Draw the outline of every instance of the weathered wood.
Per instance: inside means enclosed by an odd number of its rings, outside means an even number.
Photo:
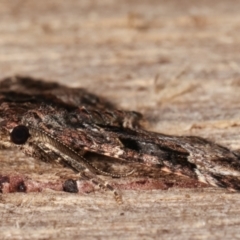
[[[239,30],[240,26],[239,1],[138,1],[83,1],[71,0],[23,1],[0,1],[0,61],[1,77],[22,74],[53,80],[72,86],[81,86],[112,100],[122,108],[140,111],[149,119],[147,127],[152,130],[172,134],[199,135],[216,141],[233,149],[240,148],[239,95],[240,86],[239,73]],[[110,195],[99,192],[91,193],[87,195],[71,194],[46,190],[40,193],[24,193],[4,194],[0,196],[0,239],[145,239],[202,239],[237,238],[240,224],[238,203],[240,195],[213,188],[195,189],[173,188],[167,191],[154,190],[144,191],[123,190],[125,205],[118,207]],[[0,151],[1,172],[24,174],[32,179],[57,182],[61,171],[45,163],[40,163],[15,152]]]

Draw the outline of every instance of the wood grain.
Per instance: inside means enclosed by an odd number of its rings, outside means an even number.
[[[148,121],[147,128],[155,131],[180,135],[197,135],[208,138],[233,149],[240,149],[240,133],[239,92],[240,88],[239,47],[240,18],[239,13],[240,1],[233,0],[195,1],[180,0],[160,1],[155,0],[127,1],[105,0],[101,1],[53,0],[34,1],[28,0],[9,1],[3,0],[0,4],[0,78],[17,74],[29,75],[59,82],[66,85],[84,87],[111,100],[121,108],[143,112]],[[118,207],[110,194],[99,192],[82,195],[45,190],[39,193],[23,193],[1,194],[0,199],[0,239],[160,239],[231,239],[239,237],[239,194],[230,193],[225,190],[209,188],[188,189],[184,188],[173,188],[167,191],[155,190],[142,191],[123,190],[125,205]],[[1,172],[22,174],[36,180],[58,181],[61,169],[57,169],[14,152],[0,151]]]

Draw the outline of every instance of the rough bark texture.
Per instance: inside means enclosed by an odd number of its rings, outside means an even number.
[[[227,1],[161,1],[157,0],[127,1],[104,0],[100,1],[55,0],[41,1],[21,0],[15,1],[1,0],[0,5],[0,76],[4,77],[19,74],[30,75],[48,80],[55,80],[67,85],[84,87],[111,100],[121,108],[134,110],[142,112],[148,121],[147,128],[155,131],[179,135],[197,135],[208,138],[233,149],[240,149],[240,115],[239,111],[240,69],[240,36],[240,1],[233,0]],[[23,193],[1,194],[0,199],[0,239],[173,239],[206,239],[239,238],[240,219],[239,214],[240,194],[233,194],[221,189],[205,188],[192,189],[180,188],[173,188],[167,191],[155,190],[123,190],[125,205],[118,207],[111,195],[99,192],[82,195],[45,190],[39,193]],[[61,170],[44,163],[40,163],[15,152],[0,151],[1,174],[22,174],[36,180],[57,182],[61,175]]]

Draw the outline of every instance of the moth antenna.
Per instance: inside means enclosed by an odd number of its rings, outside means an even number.
[[[42,138],[42,141],[47,142],[55,148],[57,149],[63,154],[70,157],[72,159],[67,160],[63,157],[67,163],[71,165],[75,170],[81,171],[85,169],[86,168],[92,168],[98,172],[104,175],[118,178],[125,177],[130,175],[135,171],[133,170],[132,170],[125,174],[117,174],[106,172],[100,169],[86,159],[82,156],[77,153],[76,151],[54,137],[50,134],[44,131],[45,130],[38,129],[32,126],[28,125],[29,128],[31,132],[32,136],[40,138]],[[81,163],[77,162],[80,160]]]

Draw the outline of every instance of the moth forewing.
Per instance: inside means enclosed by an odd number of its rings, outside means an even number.
[[[0,84],[0,145],[6,147],[15,147],[21,150],[26,154],[46,162],[57,162],[68,166],[77,172],[84,178],[101,187],[113,192],[117,201],[121,203],[121,196],[111,185],[101,178],[105,176],[119,178],[137,176],[164,178],[168,174],[173,178],[179,176],[185,176],[191,180],[197,180],[215,186],[227,188],[240,191],[240,159],[239,154],[205,139],[193,136],[172,136],[148,131],[141,127],[142,115],[133,111],[118,110],[112,103],[81,88],[76,89],[70,88],[54,83],[48,83],[28,77],[13,77],[4,79]]]

